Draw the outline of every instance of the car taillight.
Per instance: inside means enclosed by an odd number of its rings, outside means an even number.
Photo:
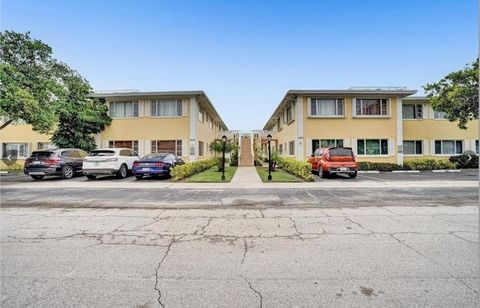
[[[164,163],[162,162],[157,162],[156,161],[155,166],[159,167],[163,167],[164,165]]]
[[[61,161],[61,159],[57,158],[51,158],[53,159],[49,159],[46,161],[47,165],[52,166],[58,165]]]
[[[135,167],[139,167],[140,163],[136,161],[133,163],[134,168]]]

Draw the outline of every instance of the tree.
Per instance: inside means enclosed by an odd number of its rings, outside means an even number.
[[[38,40],[32,39],[28,32],[24,34],[6,31],[0,34],[0,114],[5,120],[0,129],[4,128],[11,123],[17,121],[22,121],[32,125],[33,129],[41,133],[48,133],[58,120],[55,111],[55,103],[61,89],[61,85],[55,74],[54,67],[55,61],[52,57],[52,48]]]
[[[65,64],[52,58],[52,48],[38,40],[31,39],[29,33],[23,34],[8,31],[0,34],[0,55],[2,59],[0,63],[0,100],[1,104],[0,115],[8,119],[0,128],[2,129],[12,122],[20,120],[32,125],[33,129],[41,133],[53,133],[51,141],[59,147],[75,147],[88,151],[95,148],[94,134],[98,133],[111,123],[111,119],[107,113],[107,107],[104,100],[89,98],[93,90],[85,78]]]
[[[425,85],[424,88],[432,103],[433,108],[438,111],[445,112],[446,118],[450,121],[458,121],[458,126],[463,129],[466,129],[466,125],[470,120],[478,119],[479,103],[479,65],[478,60],[461,70],[448,74],[438,82]]]

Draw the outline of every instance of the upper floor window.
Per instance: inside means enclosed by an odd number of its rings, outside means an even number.
[[[283,123],[280,117],[278,118],[277,119],[277,130],[278,130],[282,129],[283,125]]]
[[[110,102],[110,107],[109,111],[112,118],[117,118],[134,117],[138,117],[138,102],[133,102],[129,101],[131,102]]]
[[[182,116],[182,100],[178,99],[179,100],[167,100],[163,99],[165,100],[157,100],[151,101],[151,115],[154,116],[159,117],[163,117]]]
[[[358,155],[388,155],[388,139],[361,139],[357,140],[357,151]]]
[[[204,115],[205,117],[204,112],[204,110],[200,109],[198,115],[198,119],[200,122],[204,122]]]
[[[434,110],[433,115],[434,115],[434,119],[445,119],[446,114],[445,112],[437,111]]]
[[[435,154],[441,154],[439,155],[445,154],[449,155],[450,154],[462,154],[463,152],[463,144],[462,140],[435,140]]]
[[[388,99],[356,99],[356,116],[388,116]]]
[[[291,105],[287,107],[286,112],[286,123],[290,123],[293,119],[293,114],[292,107]]]
[[[343,99],[320,99],[312,98],[310,104],[310,114],[313,116],[342,116],[344,113],[343,103]]]
[[[423,117],[423,105],[421,104],[403,104],[402,107],[402,113],[403,119],[422,119]]]

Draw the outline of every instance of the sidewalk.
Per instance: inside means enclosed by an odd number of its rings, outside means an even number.
[[[230,183],[234,185],[239,184],[261,184],[262,182],[255,168],[256,167],[238,167]]]

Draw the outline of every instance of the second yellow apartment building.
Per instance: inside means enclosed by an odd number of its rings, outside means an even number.
[[[217,136],[219,131],[224,131],[228,129],[204,91],[141,92],[137,91],[123,92],[118,91],[114,92],[97,92],[91,96],[105,98],[112,121],[111,125],[95,136],[97,148],[120,147],[133,148],[140,156],[151,153],[162,152],[168,152],[175,153],[186,161],[193,161],[215,155],[209,149],[209,145]],[[20,124],[11,124],[0,131],[1,147],[1,158],[10,150],[18,152],[18,164],[23,165],[23,161],[34,150],[45,149],[54,146],[50,142],[50,136],[36,133],[32,130],[30,125]]]
[[[468,151],[479,152],[478,143],[478,120],[469,123],[466,130],[459,129],[456,124],[448,121],[441,112],[434,111],[427,97],[413,97],[416,91],[400,87],[388,87],[386,88],[352,88],[344,90],[289,90],[265,125],[264,130],[273,131],[274,145],[282,156],[294,157],[299,160],[305,160],[319,147],[345,146],[352,148],[359,161],[385,162],[403,164],[404,160],[419,158],[447,158],[453,155],[458,155]]]

